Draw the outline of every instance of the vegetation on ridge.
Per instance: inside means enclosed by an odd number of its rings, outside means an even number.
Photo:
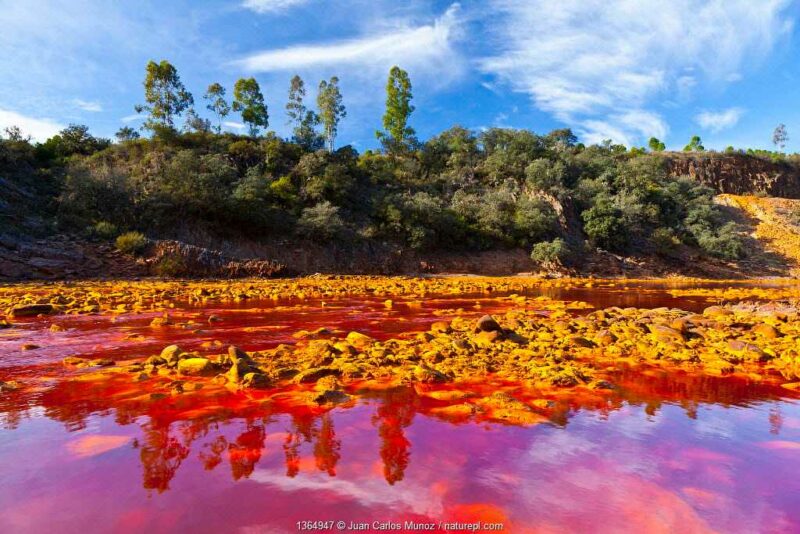
[[[269,112],[257,81],[252,78],[237,81],[229,104],[224,86],[209,84],[204,97],[217,125],[193,112],[194,99],[182,84],[174,67],[164,61],[147,65],[145,104],[136,109],[150,113],[144,127],[153,133],[146,139],[128,127],[119,130],[116,143],[93,137],[84,126],[72,125],[44,143],[34,145],[13,131],[0,140],[0,171],[5,176],[36,175],[43,201],[61,229],[116,228],[118,232],[139,231],[153,238],[172,234],[177,227],[199,227],[224,236],[258,239],[303,237],[323,242],[376,241],[416,249],[476,250],[525,246],[541,264],[561,263],[594,246],[617,253],[644,252],[668,254],[681,243],[715,256],[735,259],[745,253],[741,238],[713,202],[714,192],[691,179],[668,177],[663,156],[664,144],[653,137],[649,152],[610,143],[583,146],[568,128],[541,135],[525,130],[493,128],[477,133],[457,125],[421,143],[409,123],[412,96],[409,75],[397,66],[390,71],[382,131],[376,132],[383,149],[359,153],[349,145],[335,149],[336,133],[346,111],[336,77],[320,83],[316,111],[305,107],[306,84],[296,75],[291,81],[286,112],[294,129],[292,139],[283,139],[268,130]],[[222,132],[222,121],[232,112],[239,112],[249,129],[249,136]],[[687,144],[687,150],[704,150],[699,136]],[[173,125],[180,113],[187,119],[182,132]]]

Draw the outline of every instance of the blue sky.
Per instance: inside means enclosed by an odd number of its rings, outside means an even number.
[[[220,82],[230,90],[237,77],[254,76],[261,84],[270,112],[270,129],[288,135],[284,110],[289,79],[297,72],[307,81],[312,102],[319,79],[339,75],[348,115],[341,126],[338,144],[352,144],[360,150],[376,146],[374,131],[380,126],[386,74],[394,63],[410,71],[417,109],[410,122],[423,139],[456,124],[477,129],[495,126],[526,128],[539,132],[570,126],[584,142],[596,142],[608,138],[627,144],[643,144],[653,134],[672,148],[681,148],[692,134],[701,135],[707,148],[742,147],[772,148],[770,135],[777,123],[785,123],[790,134],[787,150],[800,152],[800,36],[796,27],[800,0],[484,0],[480,1],[354,0],[232,0],[222,1],[0,0],[0,128],[14,123],[36,139],[44,139],[69,123],[87,123],[95,135],[110,136],[122,125],[141,125],[132,108],[142,101],[143,68],[149,59],[172,61],[203,113],[202,93],[210,82]],[[230,115],[228,129],[238,132],[240,119]]]

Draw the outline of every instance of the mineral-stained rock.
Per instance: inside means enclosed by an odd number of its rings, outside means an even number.
[[[9,315],[14,318],[25,317],[30,317],[40,315],[47,315],[55,312],[54,306],[50,304],[33,304],[29,305],[23,305],[12,308]]]
[[[271,386],[269,378],[263,373],[249,372],[243,376],[242,381],[242,387],[248,388],[261,389],[265,389]]]
[[[215,374],[216,370],[216,366],[208,358],[188,358],[178,361],[178,372],[183,375],[194,376],[207,376]]]
[[[476,330],[486,332],[497,331],[501,331],[502,329],[497,321],[490,315],[484,315],[477,321],[476,326]]]
[[[320,367],[306,370],[299,373],[294,376],[294,381],[297,383],[312,383],[326,376],[342,374],[340,370],[329,367]]]

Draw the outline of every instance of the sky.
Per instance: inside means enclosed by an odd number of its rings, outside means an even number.
[[[231,92],[237,78],[255,76],[262,88],[270,114],[270,129],[285,137],[290,134],[284,109],[290,77],[299,73],[309,88],[308,104],[313,104],[319,80],[338,75],[348,116],[341,123],[337,144],[351,144],[360,151],[377,146],[375,130],[381,127],[387,72],[395,64],[410,72],[416,109],[409,122],[423,140],[457,124],[477,131],[492,127],[527,128],[539,133],[569,126],[586,144],[609,139],[628,146],[645,144],[651,135],[662,139],[670,149],[681,149],[692,135],[701,135],[706,148],[772,148],[772,130],[782,122],[789,133],[786,151],[800,151],[800,33],[797,28],[800,0],[476,0],[449,1],[391,0],[0,0],[0,129],[14,124],[40,142],[70,123],[87,124],[95,136],[111,137],[121,126],[142,126],[133,106],[142,102],[146,61],[166,59],[175,65],[185,86],[194,94],[198,112],[209,117],[202,96],[209,83],[220,82]],[[226,120],[226,130],[244,132],[240,117],[232,113]]]

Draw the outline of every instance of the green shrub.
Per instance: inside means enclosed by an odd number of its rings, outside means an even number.
[[[654,230],[651,235],[651,240],[658,254],[667,255],[675,249],[680,243],[679,239],[672,228],[662,227]]]
[[[175,277],[187,274],[186,273],[186,266],[183,257],[177,254],[168,254],[159,259],[157,263],[153,267],[156,275],[164,277]]]
[[[148,242],[147,238],[142,234],[138,232],[127,232],[117,237],[116,241],[115,241],[117,249],[124,253],[135,254],[141,253],[145,248]]]
[[[297,230],[299,234],[310,239],[318,241],[328,241],[343,233],[345,226],[344,221],[339,213],[339,208],[326,200],[312,207],[305,208],[297,224]]]
[[[531,259],[543,266],[552,268],[560,266],[569,261],[571,254],[571,250],[567,243],[562,238],[557,238],[549,242],[545,241],[534,245],[531,254]]]
[[[100,221],[94,225],[91,229],[91,233],[95,236],[102,239],[109,240],[113,239],[120,234],[117,226],[107,221]]]
[[[742,258],[745,254],[745,246],[743,240],[736,230],[736,225],[730,222],[721,227],[716,233],[707,230],[701,233],[698,237],[698,244],[704,251],[713,256],[730,260]]]

